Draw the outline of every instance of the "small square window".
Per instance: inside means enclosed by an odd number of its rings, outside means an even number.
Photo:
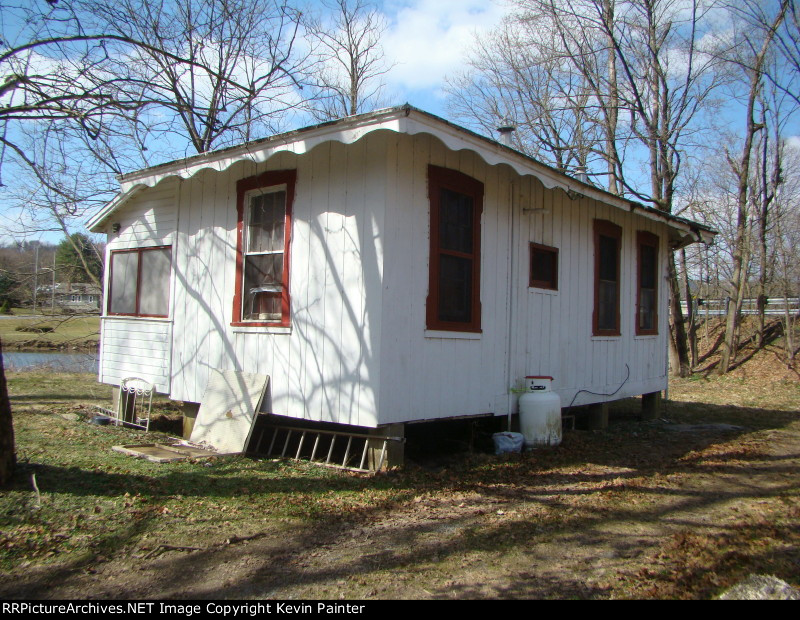
[[[558,249],[556,248],[534,243],[530,243],[530,265],[529,286],[533,288],[539,288],[553,290],[558,290]]]

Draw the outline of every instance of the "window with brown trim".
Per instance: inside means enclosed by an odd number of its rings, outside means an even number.
[[[470,332],[481,332],[480,275],[480,228],[483,200],[483,183],[460,172],[431,165],[428,169],[430,216],[429,294],[426,307],[427,329]]]
[[[641,231],[637,233],[638,276],[637,289],[636,326],[636,335],[654,335],[658,333],[658,316],[657,312],[658,302],[658,237],[651,233]]]
[[[111,251],[110,259],[109,289],[108,298],[108,315],[151,317],[167,317],[169,313],[169,298],[171,263],[171,246],[153,247]]]
[[[593,336],[620,336],[620,268],[622,229],[618,226],[606,220],[594,220],[594,241],[595,263],[594,290]]]
[[[530,287],[554,290],[558,290],[558,249],[553,247],[548,246],[535,243],[530,243],[530,264],[529,285]]]
[[[292,170],[266,172],[260,175],[241,180],[237,184],[237,235],[236,280],[233,313],[233,326],[290,326],[289,259],[291,232],[291,218],[296,172]]]

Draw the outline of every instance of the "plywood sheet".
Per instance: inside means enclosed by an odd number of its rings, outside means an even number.
[[[243,452],[247,445],[259,406],[264,396],[269,380],[269,376],[241,372],[213,369],[209,372],[209,380],[194,426],[190,439],[192,443],[210,446],[219,452],[228,453]]]
[[[131,445],[121,445],[112,447],[113,450],[121,453],[159,463],[166,463],[186,460],[219,456],[219,454],[215,452],[183,444],[175,444],[171,445],[163,444],[133,444]]]

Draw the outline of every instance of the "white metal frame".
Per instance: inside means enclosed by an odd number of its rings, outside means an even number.
[[[150,418],[154,388],[154,384],[147,380],[137,377],[127,377],[120,381],[118,402],[114,420],[115,425],[125,425],[134,426],[149,431]]]

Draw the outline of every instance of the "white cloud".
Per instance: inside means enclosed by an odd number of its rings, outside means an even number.
[[[387,2],[383,8],[390,25],[382,40],[388,63],[396,63],[386,77],[390,89],[403,91],[437,88],[443,84],[445,78],[461,68],[467,50],[473,42],[476,34],[485,32],[497,24],[506,12],[499,3],[488,0],[409,0],[403,3]]]

